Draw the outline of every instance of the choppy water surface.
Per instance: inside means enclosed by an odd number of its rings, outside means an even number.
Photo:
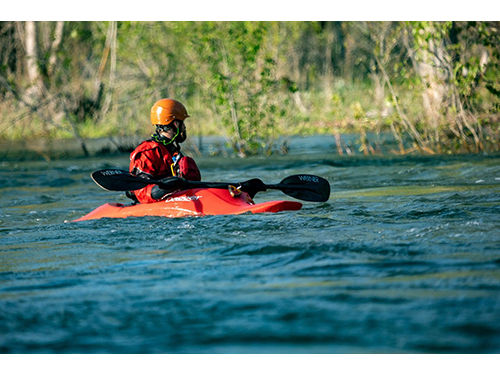
[[[107,201],[127,202],[123,194],[107,192],[97,187],[88,176],[91,171],[113,167],[127,168],[128,156],[44,162],[0,162],[0,352],[9,353],[496,353],[500,351],[500,158],[491,156],[437,157],[337,157],[333,151],[317,148],[317,152],[297,153],[281,157],[244,159],[211,157],[197,158],[205,180],[242,180],[256,177],[272,184],[291,174],[310,173],[326,177],[332,185],[331,199],[324,204],[306,203],[301,211],[285,213],[167,219],[153,217],[71,222]],[[257,201],[287,198],[280,191],[258,193]]]

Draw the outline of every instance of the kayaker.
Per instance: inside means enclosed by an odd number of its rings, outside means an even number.
[[[143,142],[131,153],[129,170],[133,174],[148,179],[154,179],[159,180],[170,177],[175,176],[194,181],[201,181],[201,174],[196,163],[192,158],[181,153],[180,144],[186,140],[187,136],[184,120],[189,117],[185,106],[177,100],[165,98],[158,101],[151,107],[151,123],[157,128],[151,139]],[[171,191],[165,190],[153,184],[132,192],[127,192],[128,197],[140,203],[149,203],[163,200]]]

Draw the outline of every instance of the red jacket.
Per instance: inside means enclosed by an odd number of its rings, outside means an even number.
[[[156,180],[172,176],[177,176],[185,178],[189,180],[197,181],[201,181],[201,174],[195,162],[192,158],[182,155],[180,151],[173,154],[163,145],[153,140],[143,141],[131,154],[130,159],[130,172],[136,175],[142,175]],[[140,203],[146,203],[157,202],[151,195],[151,190],[155,184],[151,184],[141,189],[133,191]],[[177,161],[177,165],[174,164],[174,156],[181,158]]]

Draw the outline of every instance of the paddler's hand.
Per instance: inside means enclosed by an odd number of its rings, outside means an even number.
[[[247,181],[246,181],[239,184],[238,188],[243,191],[249,194],[249,195],[253,200],[253,198],[257,192],[266,191],[266,185],[259,179],[252,179]]]
[[[154,185],[151,191],[151,197],[154,199],[159,201],[164,199],[173,192],[178,191],[185,189],[186,185],[186,181],[184,178],[176,177],[169,177],[160,180],[160,184]]]
[[[173,176],[175,177],[168,177],[160,180],[160,182],[158,185],[161,189],[166,190],[172,192],[172,191],[181,190],[185,188],[186,186],[186,179],[179,177]]]

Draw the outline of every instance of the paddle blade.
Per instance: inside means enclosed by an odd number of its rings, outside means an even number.
[[[298,199],[315,202],[325,202],[329,199],[330,193],[330,185],[327,180],[318,176],[302,174],[300,175],[295,175],[288,177],[281,181],[281,183],[273,186],[275,188],[279,189],[284,193]]]
[[[115,169],[108,169],[92,172],[91,177],[95,183],[105,190],[116,191],[131,191],[140,189],[150,184],[156,183],[156,181],[144,179],[131,174],[127,171]]]

